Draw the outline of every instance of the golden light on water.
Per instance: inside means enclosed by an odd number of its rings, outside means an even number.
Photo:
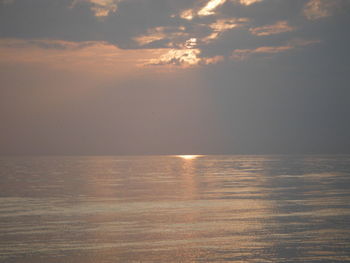
[[[201,157],[204,155],[177,155],[177,157],[187,160],[190,160],[195,159],[199,157]]]

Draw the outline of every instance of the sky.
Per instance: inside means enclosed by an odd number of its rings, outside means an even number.
[[[124,155],[163,154],[318,154],[350,153],[350,1],[346,0],[0,0],[0,155]]]

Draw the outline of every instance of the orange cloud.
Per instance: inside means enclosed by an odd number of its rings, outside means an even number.
[[[260,2],[264,1],[262,0],[239,0],[239,3],[243,5],[247,6]]]
[[[219,6],[225,3],[227,1],[225,0],[210,0],[203,8],[198,11],[198,15],[201,16],[205,16],[212,15],[214,14],[214,10]]]
[[[158,27],[148,30],[147,34],[136,37],[134,39],[139,45],[143,46],[158,40],[164,39],[166,36],[164,32],[162,27]]]
[[[143,46],[151,43],[158,40],[167,39],[171,40],[174,45],[174,46],[178,45],[176,39],[179,39],[181,43],[181,41],[188,37],[188,33],[183,32],[185,28],[183,27],[155,27],[155,28],[148,29],[147,34],[135,37],[134,40],[141,46]]]
[[[189,67],[197,65],[200,61],[200,58],[197,56],[200,54],[200,50],[196,49],[172,49],[162,55],[158,58],[156,59],[152,59],[145,65],[172,65],[184,67]]]
[[[120,49],[113,45],[103,42],[84,42],[80,43],[57,40],[34,40],[0,39],[0,51],[1,63],[5,64],[35,66],[40,66],[56,70],[61,70],[70,72],[83,73],[96,76],[107,77],[124,76],[134,72],[140,68],[154,65],[161,66],[174,66],[184,68],[217,63],[223,60],[223,57],[217,56],[204,58],[200,57],[200,50],[196,48],[197,42],[197,38],[190,38],[186,42],[183,48],[173,49],[140,49],[128,50]]]
[[[84,72],[97,75],[111,75],[126,74],[153,58],[158,56],[165,51],[161,49],[125,50],[120,49],[113,45],[103,42],[84,42],[80,43],[54,40],[42,40],[30,41],[14,39],[2,39],[0,42],[0,55],[2,63],[14,64],[39,65],[55,69],[76,72]]]
[[[317,40],[308,40],[296,39],[291,41],[285,45],[277,46],[263,46],[253,49],[237,49],[233,51],[231,58],[235,60],[244,60],[254,54],[274,54],[284,52],[300,47],[318,43],[321,41]]]
[[[287,21],[280,21],[272,25],[268,25],[259,27],[251,28],[248,30],[252,33],[251,34],[258,36],[265,36],[287,32],[294,31],[295,29],[295,28],[289,25]]]
[[[180,17],[187,20],[192,20],[194,17],[194,10],[192,9],[187,9],[185,10],[180,13]]]
[[[208,26],[213,29],[216,32],[222,32],[233,28],[238,27],[243,25],[249,21],[247,18],[241,18],[235,19],[237,18],[234,18],[230,19],[220,19],[213,23]]]
[[[171,49],[156,59],[152,59],[144,66],[173,66],[183,68],[188,68],[203,65],[215,64],[225,59],[221,56],[207,57],[199,57],[200,53],[201,53],[199,49]]]
[[[199,9],[195,8],[183,10],[180,14],[179,16],[184,19],[188,20],[192,20],[195,16],[206,16],[215,15],[215,9],[227,2],[227,0],[209,0],[205,6]],[[230,0],[233,2],[239,3],[239,4],[247,6],[263,1],[264,0]]]
[[[237,18],[233,18],[231,19],[220,19],[209,25],[209,27],[213,30],[211,34],[208,36],[202,39],[203,42],[209,42],[219,37],[220,33],[235,28],[244,26],[245,24],[249,22],[249,19],[245,18],[241,18],[235,19]]]

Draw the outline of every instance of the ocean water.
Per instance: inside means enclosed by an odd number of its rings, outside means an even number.
[[[350,156],[341,155],[333,156],[228,156],[202,156],[195,158],[172,156],[121,157],[107,156],[85,157],[61,157],[53,156],[31,157],[0,157],[0,262],[46,263],[165,262],[350,262]]]

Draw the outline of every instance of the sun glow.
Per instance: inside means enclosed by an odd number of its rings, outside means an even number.
[[[203,155],[177,155],[177,157],[187,160],[190,160],[195,159],[202,156]]]

